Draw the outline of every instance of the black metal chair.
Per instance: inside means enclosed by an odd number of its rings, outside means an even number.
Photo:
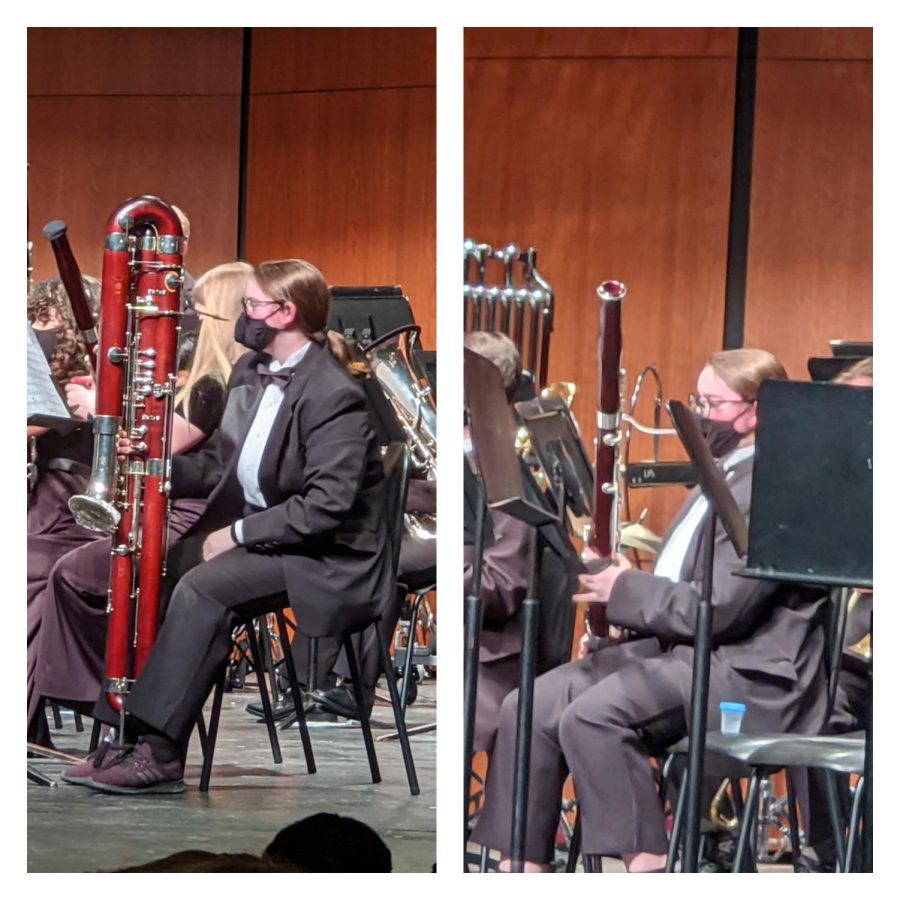
[[[394,677],[387,637],[382,630],[380,613],[373,620],[342,636],[357,708],[373,783],[378,783],[381,779],[368,713],[366,709],[360,678],[360,666],[353,639],[371,626],[375,627],[381,664],[386,680],[410,791],[413,796],[420,793],[404,715],[405,709]],[[392,568],[395,578],[397,573],[410,468],[410,453],[405,443],[394,442],[389,445],[384,457],[385,479],[384,489],[385,501],[385,517],[388,524],[392,558]]]
[[[376,629],[382,665],[387,681],[411,793],[418,794],[419,789],[399,696],[393,677],[387,641],[380,628],[382,618],[378,615],[351,632],[340,636],[346,653],[373,783],[381,780],[371,729],[359,679],[359,664],[352,638],[374,625]],[[402,442],[389,445],[384,458],[385,480],[384,484],[385,518],[389,527],[393,570],[396,574],[410,464],[408,448]],[[308,772],[312,774],[316,769],[298,681],[289,644],[287,625],[283,612],[285,598],[280,598],[281,605],[272,610],[277,617],[279,636],[296,718],[299,725]],[[281,754],[269,694],[265,684],[265,668],[252,620],[248,619],[244,623],[259,684],[262,707],[275,763],[281,763]],[[215,689],[208,729],[203,727],[202,716],[198,723],[204,760],[200,786],[201,791],[208,790],[223,695],[226,668],[224,666]]]
[[[801,845],[796,798],[789,768],[819,769],[825,773],[829,811],[839,870],[849,871],[858,847],[859,826],[866,787],[864,779],[859,781],[849,822],[845,824],[839,806],[836,775],[863,774],[865,758],[865,735],[861,732],[839,735],[824,734],[812,735],[780,733],[727,735],[717,731],[708,731],[706,737],[706,757],[717,769],[717,773],[731,779],[736,791],[739,778],[749,778],[747,797],[737,798],[740,809],[740,825],[732,872],[756,871],[750,839],[755,832],[760,782],[778,771],[787,770],[788,809],[793,856],[795,867]],[[829,606],[831,621],[827,628],[824,659],[828,680],[827,710],[823,727],[827,724],[833,708],[841,665],[849,592],[842,590],[833,593]],[[666,871],[673,871],[684,825],[684,791],[680,791],[676,807]],[[687,738],[667,749],[670,757],[687,753],[689,745]],[[849,836],[844,839],[845,827]]]
[[[274,762],[279,765],[282,761],[282,756],[266,680],[266,669],[256,632],[254,616],[243,620],[242,625],[251,654],[253,668],[256,673],[261,702]],[[315,761],[290,648],[286,620],[281,606],[273,611],[277,621],[279,637],[291,691],[295,715],[297,719],[308,773],[313,775],[316,770]],[[228,662],[223,665],[215,687],[208,728],[204,726],[202,712],[198,720],[198,729],[203,755],[203,765],[201,773],[200,792],[208,791],[224,692]]]

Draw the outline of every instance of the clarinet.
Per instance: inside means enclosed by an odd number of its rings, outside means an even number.
[[[619,510],[619,459],[621,439],[622,387],[621,362],[622,347],[621,304],[627,292],[626,286],[619,281],[604,281],[596,290],[601,303],[600,328],[597,348],[599,368],[595,465],[594,500],[589,546],[601,559],[590,563],[591,571],[598,571],[610,564],[614,553],[618,551],[620,533]],[[607,636],[609,629],[605,604],[593,604],[587,610],[587,626],[590,633],[598,637]]]

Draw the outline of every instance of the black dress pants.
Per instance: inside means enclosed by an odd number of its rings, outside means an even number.
[[[147,664],[125,700],[126,712],[185,749],[194,724],[231,650],[233,631],[241,619],[271,612],[286,604],[284,566],[279,556],[256,552],[244,547],[235,547],[206,563],[200,560],[201,536],[193,536],[174,547],[168,562],[170,581],[176,581],[172,590],[165,617]],[[97,718],[116,725],[117,716],[102,697],[97,706]]]
[[[643,851],[663,853],[668,849],[663,814],[647,747],[678,739],[686,733],[686,713],[693,666],[689,647],[677,654],[663,651],[654,638],[605,647],[576,662],[552,670],[536,680],[535,689],[525,855],[528,861],[550,863],[560,814],[562,788],[568,773],[572,773],[582,819],[582,846],[584,853],[614,855]],[[513,691],[502,704],[496,742],[489,767],[485,791],[485,802],[471,840],[510,854],[517,691]],[[710,707],[721,700],[712,689]]]

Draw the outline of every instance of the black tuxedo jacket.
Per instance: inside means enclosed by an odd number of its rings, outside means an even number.
[[[314,342],[297,365],[263,452],[259,481],[268,508],[247,514],[245,498],[236,473],[238,458],[264,391],[256,367],[270,357],[252,351],[240,359],[232,372],[225,409],[219,428],[198,452],[173,458],[172,496],[208,497],[207,510],[187,536],[208,534],[243,517],[243,541],[250,551],[270,554],[275,565],[283,565],[290,605],[303,609],[303,631],[318,636],[335,634],[371,617],[390,598],[394,583],[382,497],[383,466],[370,423],[365,391],[326,350]]]
[[[719,520],[716,530],[712,597],[713,617],[713,648],[710,680],[737,686],[752,705],[752,731],[816,731],[822,726],[825,712],[825,690],[823,609],[826,597],[824,590],[741,577],[735,574],[743,565]],[[678,655],[691,654],[703,572],[704,528],[697,529],[686,554],[679,583],[638,570],[629,570],[617,577],[608,606],[609,621],[645,636],[656,636],[666,651]],[[736,465],[727,481],[741,512],[749,514],[753,464],[752,457]],[[696,487],[685,501],[666,535],[667,541],[700,490]]]

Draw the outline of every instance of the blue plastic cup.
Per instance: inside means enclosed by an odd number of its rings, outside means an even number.
[[[720,712],[721,718],[720,731],[724,734],[740,734],[743,715],[746,711],[746,705],[743,703],[727,702],[720,702]]]

